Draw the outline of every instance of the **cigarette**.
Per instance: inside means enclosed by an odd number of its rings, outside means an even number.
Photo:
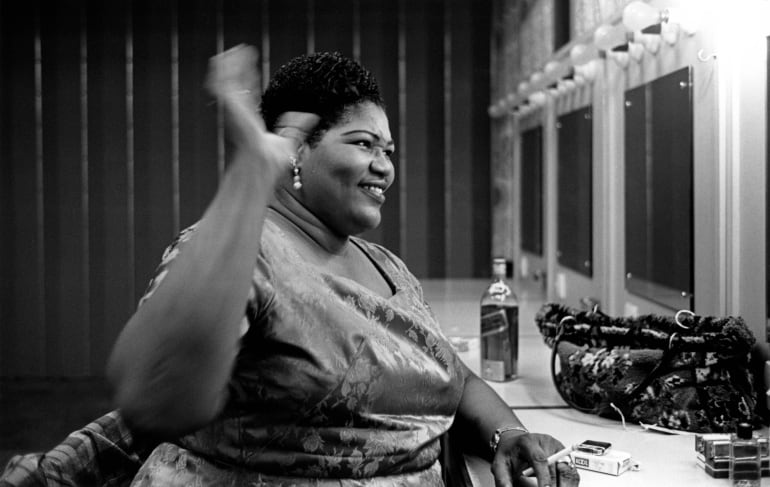
[[[560,459],[570,454],[575,448],[574,446],[570,446],[563,449],[551,455],[547,459],[548,465],[552,465],[556,463]],[[520,474],[523,476],[531,476],[535,473],[533,467],[529,467]]]

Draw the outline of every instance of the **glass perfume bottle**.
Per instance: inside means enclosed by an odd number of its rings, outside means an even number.
[[[481,299],[481,375],[483,379],[494,381],[507,381],[515,379],[517,375],[518,355],[518,325],[519,303],[510,286],[506,281],[506,260],[501,258],[494,258],[492,268],[492,281],[484,292]]]
[[[729,473],[731,485],[735,487],[760,487],[761,481],[761,447],[757,437],[753,436],[752,426],[747,423],[739,423],[736,432],[732,435],[730,447],[729,468]]]

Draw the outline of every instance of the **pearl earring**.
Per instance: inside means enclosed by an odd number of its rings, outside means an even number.
[[[293,187],[295,190],[299,190],[302,188],[302,184],[300,176],[300,168],[297,164],[297,158],[294,156],[290,156],[290,160],[292,167],[292,171]]]

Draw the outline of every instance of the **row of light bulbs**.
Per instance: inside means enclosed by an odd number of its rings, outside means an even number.
[[[577,44],[571,48],[568,60],[562,62],[554,60],[545,65],[543,71],[533,73],[528,80],[520,82],[515,93],[509,93],[488,108],[489,116],[499,117],[512,112],[525,114],[545,104],[548,94],[560,96],[594,80],[598,67],[599,59],[613,59],[620,67],[627,67],[630,59],[640,61],[645,51],[656,55],[662,42],[673,46],[682,34],[690,36],[696,32],[695,19],[693,12],[669,8],[659,9],[639,0],[628,3],[622,13],[622,22],[615,24],[603,24],[596,29],[593,36],[593,44]]]

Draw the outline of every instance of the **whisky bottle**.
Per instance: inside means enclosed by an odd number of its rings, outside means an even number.
[[[519,304],[517,298],[506,280],[506,260],[501,258],[494,258],[492,268],[493,279],[484,292],[481,299],[481,328],[480,332],[481,348],[481,377],[486,380],[503,382],[515,379],[517,375],[518,355],[518,326]]]

